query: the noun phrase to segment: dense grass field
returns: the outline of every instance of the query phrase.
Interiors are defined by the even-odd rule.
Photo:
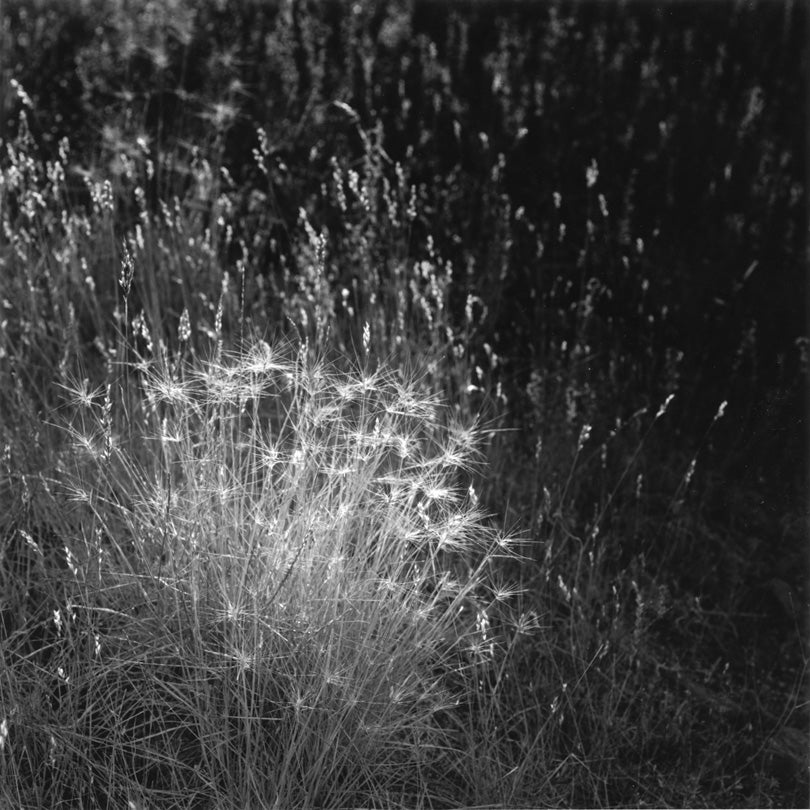
[[[808,664],[806,46],[807,10],[802,3],[333,2],[220,0],[3,0],[0,23],[0,808],[246,808],[791,807],[808,803]]]

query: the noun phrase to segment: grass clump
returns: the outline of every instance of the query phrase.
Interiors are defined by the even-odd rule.
[[[58,484],[51,489],[66,518],[50,529],[60,538],[56,548],[19,527],[6,527],[6,544],[23,540],[42,593],[5,635],[3,781],[6,799],[20,806],[54,806],[92,795],[100,806],[353,806],[386,798],[391,805],[444,800],[463,767],[465,722],[482,671],[494,666],[496,642],[488,615],[494,601],[488,573],[495,557],[512,554],[510,542],[489,527],[464,479],[474,456],[475,431],[445,422],[436,401],[418,392],[412,380],[382,371],[343,374],[309,358],[305,350],[275,349],[260,341],[235,354],[195,362],[143,360],[131,374],[142,408],[118,415],[108,399],[80,396]]]

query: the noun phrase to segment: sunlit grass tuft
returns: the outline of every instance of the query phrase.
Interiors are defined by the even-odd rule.
[[[24,804],[38,789],[23,767],[21,736],[52,740],[49,801],[59,801],[72,782],[113,802],[131,801],[131,796],[181,806],[182,795],[241,806],[349,806],[396,794],[418,803],[443,795],[463,771],[465,711],[474,683],[463,672],[492,668],[497,641],[485,615],[490,603],[509,594],[504,585],[488,585],[488,564],[507,546],[470,499],[468,477],[475,431],[445,428],[437,402],[418,393],[413,383],[384,370],[339,373],[300,350],[258,343],[213,361],[140,361],[132,379],[147,406],[137,414],[115,414],[79,383],[71,395],[84,429],[68,428],[74,450],[56,487],[83,510],[67,591],[59,602],[59,625],[51,628],[53,654],[15,658],[1,687],[4,705],[18,707],[9,717],[3,768]],[[59,695],[30,709],[32,697],[51,677]]]

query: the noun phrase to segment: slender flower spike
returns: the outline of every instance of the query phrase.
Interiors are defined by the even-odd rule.
[[[669,394],[663,404],[659,408],[656,414],[656,420],[663,416],[670,404],[674,397],[674,394]]]
[[[587,442],[590,436],[592,429],[590,425],[586,424],[582,428],[578,441],[577,452],[581,451],[584,446]]]
[[[684,488],[688,487],[691,481],[695,471],[696,465],[696,458],[692,458],[686,473],[684,477]]]
[[[32,100],[23,87],[15,78],[11,78],[10,83],[18,98],[23,105],[28,108],[33,110],[34,106]]]
[[[599,172],[597,163],[595,159],[592,159],[590,164],[586,170],[586,179],[587,187],[590,188],[594,186],[598,180]]]
[[[119,282],[125,297],[128,297],[134,275],[134,260],[132,255],[126,242],[122,243],[122,266],[121,273],[119,277]]]
[[[190,319],[188,309],[184,307],[180,320],[178,330],[178,336],[181,343],[187,343],[191,336]]]

